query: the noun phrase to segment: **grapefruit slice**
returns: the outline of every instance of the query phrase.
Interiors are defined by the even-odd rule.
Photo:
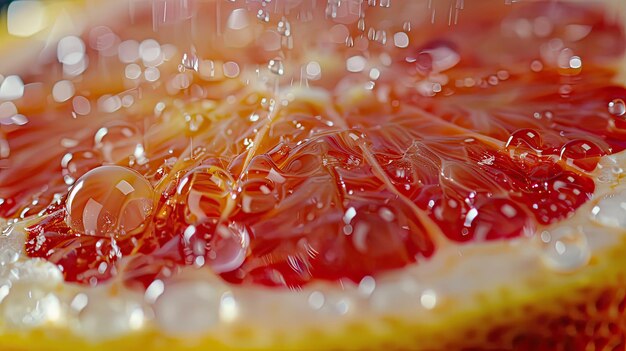
[[[626,89],[617,83],[624,50],[623,27],[601,5],[546,2],[443,7],[432,2],[346,1],[310,2],[164,1],[76,2],[67,7],[20,1],[9,6],[0,80],[0,345],[9,350],[126,349],[141,347],[153,350],[258,349],[415,349],[621,350],[625,347],[624,208],[626,189],[622,180],[626,159]],[[39,21],[25,27],[19,20],[25,14]]]

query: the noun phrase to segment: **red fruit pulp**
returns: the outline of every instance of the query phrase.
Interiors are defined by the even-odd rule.
[[[27,254],[42,257],[62,267],[66,280],[94,284],[118,276],[129,284],[148,285],[155,277],[167,277],[184,265],[207,266],[230,282],[298,287],[318,279],[359,281],[364,277],[424,260],[436,254],[438,235],[456,242],[503,240],[532,234],[538,226],[568,218],[594,192],[594,183],[590,176],[601,156],[625,149],[626,131],[622,116],[609,108],[611,102],[626,95],[625,88],[609,85],[613,73],[605,63],[618,57],[625,47],[621,28],[605,21],[601,10],[541,2],[520,8],[504,7],[494,16],[477,15],[452,27],[429,23],[405,32],[411,44],[377,47],[374,39],[369,45],[370,65],[378,68],[362,74],[348,62],[348,70],[313,83],[327,91],[332,101],[319,104],[298,96],[285,104],[225,78],[220,81],[201,79],[194,73],[176,72],[160,66],[164,85],[153,84],[149,79],[124,92],[115,78],[102,78],[111,91],[92,87],[92,104],[102,95],[141,101],[115,112],[67,120],[61,127],[55,119],[70,113],[82,99],[47,107],[30,107],[29,124],[4,127],[11,150],[9,169],[0,175],[0,216],[9,218],[42,217],[28,228]],[[132,195],[154,206],[131,208],[97,202],[91,194],[101,188],[112,189],[117,199]],[[123,184],[114,176],[95,179],[87,171],[103,164],[115,164],[134,169]],[[317,51],[330,46],[335,57],[356,57],[359,51],[312,36],[311,44]],[[536,18],[548,18],[550,32],[523,32],[523,22]],[[134,176],[147,179],[155,189],[153,198],[132,188]],[[65,197],[71,184],[83,207],[68,212]],[[133,218],[132,228],[119,229],[120,218]],[[87,222],[104,224],[88,233],[80,229]],[[578,36],[566,34],[582,26],[591,30]],[[50,85],[57,78],[32,76]],[[125,67],[115,60],[109,63],[121,72]],[[84,74],[101,77],[103,72],[95,69]],[[86,54],[95,59],[100,53],[90,48]],[[315,31],[301,27],[302,34],[311,36]],[[143,88],[156,92],[141,98]],[[33,153],[46,150],[33,161]],[[146,218],[139,227],[136,218]],[[91,184],[77,190],[77,184]]]

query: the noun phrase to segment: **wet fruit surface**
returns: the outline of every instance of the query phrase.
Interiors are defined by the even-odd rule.
[[[162,43],[152,39],[135,41],[99,27],[83,38],[67,37],[59,43],[58,58],[46,65],[64,72],[25,75],[23,97],[6,99],[0,141],[7,140],[7,165],[0,174],[0,217],[37,219],[28,229],[26,252],[33,257],[42,257],[61,266],[66,280],[94,284],[117,276],[130,285],[148,286],[155,278],[175,274],[176,268],[185,265],[207,266],[229,282],[298,287],[315,280],[352,281],[431,258],[441,243],[501,240],[534,235],[541,226],[563,220],[589,199],[595,188],[591,175],[602,156],[626,149],[625,88],[610,85],[614,73],[606,67],[625,49],[621,28],[606,21],[601,10],[539,3],[523,7],[500,5],[488,13],[467,14],[475,20],[454,24],[416,21],[411,28],[361,29],[360,20],[349,26],[328,18],[335,26],[328,36],[315,37],[315,26],[299,26],[282,20],[257,18],[263,24],[250,24],[245,12],[231,11],[224,37],[236,46],[239,40],[260,55],[233,55],[231,47],[216,48],[196,46],[190,51],[167,44],[169,35],[161,31]],[[260,39],[253,43],[245,32],[264,25],[277,27],[278,49]],[[39,94],[53,99],[50,106],[30,102]],[[372,17],[384,14],[384,7],[367,8]],[[291,42],[292,35],[301,35],[309,47]],[[89,60],[89,68],[74,67]]]

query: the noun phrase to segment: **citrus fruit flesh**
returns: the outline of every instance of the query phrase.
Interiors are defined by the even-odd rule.
[[[615,82],[625,46],[623,27],[600,5],[546,2],[514,4],[496,1],[474,6],[382,1],[306,2],[150,1],[78,4],[61,11],[52,29],[28,35],[26,43],[13,38],[16,53],[38,47],[40,53],[22,61],[6,56],[0,84],[0,186],[2,343],[16,349],[110,348],[146,345],[152,349],[254,348],[407,349],[624,349],[626,295],[623,261],[624,193],[622,181],[626,143],[626,89]],[[8,35],[25,36],[11,18],[25,4],[9,6]]]

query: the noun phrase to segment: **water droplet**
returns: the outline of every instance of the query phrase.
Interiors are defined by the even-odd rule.
[[[542,253],[541,257],[544,264],[551,269],[558,272],[566,273],[574,271],[584,266],[589,262],[591,254],[587,242],[586,236],[581,227],[572,227],[562,226],[549,231],[543,231],[540,236],[542,248]]]
[[[325,297],[323,293],[318,291],[314,291],[309,295],[308,299],[308,303],[310,307],[316,310],[317,310],[321,309],[324,305],[325,301]]]
[[[307,78],[315,80],[320,78],[321,76],[321,68],[320,64],[316,61],[312,61],[307,64],[305,71],[306,70]]]
[[[196,225],[190,226],[186,229],[183,235],[183,251],[185,255],[185,259],[188,264],[205,265],[209,266],[215,273],[219,274],[232,271],[240,267],[244,261],[249,247],[250,239],[249,228],[235,222],[231,222],[227,225],[219,222],[218,218],[210,218]]]
[[[158,68],[154,67],[147,67],[145,71],[144,72],[144,78],[149,82],[153,82],[157,81],[160,77],[160,71]]]
[[[346,67],[349,72],[360,72],[364,70],[366,66],[367,62],[367,60],[362,56],[356,55],[358,56],[353,56],[347,59],[346,62]]]
[[[145,318],[145,314],[139,301],[134,301],[127,297],[118,297],[112,296],[103,291],[99,291],[86,298],[87,304],[82,308],[78,314],[78,322],[73,327],[77,329],[76,331],[97,340],[106,340],[116,338],[136,330],[141,329],[144,324]]]
[[[270,16],[268,11],[266,8],[262,8],[260,9],[259,9],[256,16],[257,18],[258,19],[263,22],[268,23],[270,19]]]
[[[12,119],[18,114],[17,106],[12,102],[8,101],[10,102],[6,102],[0,103],[0,124],[9,124],[7,125],[14,124],[14,123]]]
[[[437,300],[437,295],[435,291],[431,289],[427,289],[422,292],[420,298],[420,302],[422,306],[426,309],[431,310],[436,307],[438,301]]]
[[[521,236],[526,232],[531,231],[534,226],[532,221],[522,207],[511,200],[506,198],[493,198],[476,208],[471,208],[465,215],[464,222],[464,226],[467,232],[462,233],[463,236],[472,237],[476,241],[493,240],[497,240]],[[496,227],[492,223],[500,223]]]
[[[95,149],[99,151],[102,155],[104,160],[109,163],[117,163],[133,155],[137,145],[141,143],[141,136],[138,129],[130,123],[114,121],[100,128],[95,134],[94,139]]]
[[[282,76],[284,73],[284,66],[283,62],[281,58],[274,58],[269,61],[268,65],[268,69],[273,73],[277,75]]]
[[[626,104],[623,99],[618,98],[613,100],[608,104],[608,112],[614,116],[619,117],[624,116],[626,113]]]
[[[574,165],[586,171],[593,171],[596,167],[600,159],[604,154],[603,150],[594,143],[590,141],[581,139],[578,139],[567,142],[561,149],[560,154],[560,160],[565,160],[567,164]]]
[[[67,80],[62,80],[55,83],[53,87],[52,92],[53,99],[57,102],[64,102],[68,100],[74,96],[75,90],[74,86],[72,82]]]
[[[420,287],[413,277],[405,277],[395,279],[392,281],[387,281],[383,284],[379,284],[373,293],[370,299],[370,303],[376,310],[388,312],[394,310],[407,308],[407,302],[416,302],[421,305],[420,298]]]
[[[195,53],[184,53],[182,59],[181,58],[181,63],[179,67],[179,71],[184,71],[185,69],[189,69],[198,72],[199,68],[199,63],[200,61],[198,57],[197,57]]]
[[[582,68],[582,61],[580,57],[576,56],[572,56],[569,60],[569,67],[573,69],[578,69]]]
[[[376,281],[373,277],[369,276],[364,276],[359,283],[358,287],[359,293],[363,294],[365,296],[370,296],[374,291],[376,287]]]
[[[219,311],[220,321],[228,323],[235,321],[239,314],[240,307],[235,297],[232,292],[227,291],[223,293],[220,299],[220,306]]]
[[[220,306],[220,297],[214,286],[208,282],[194,281],[186,281],[167,285],[164,292],[157,300],[155,305],[156,321],[165,333],[176,335],[201,334],[212,328],[218,321]]]
[[[185,120],[187,124],[187,130],[192,134],[197,132],[201,127],[204,121],[204,117],[202,115],[198,114],[191,115],[189,114],[185,114]]]
[[[83,96],[77,96],[73,98],[72,102],[73,108],[75,113],[82,116],[87,115],[91,112],[91,104],[89,100],[85,97]]]
[[[132,80],[140,78],[142,73],[141,67],[137,64],[133,63],[126,65],[124,72],[125,77]]]
[[[62,171],[65,183],[68,185],[72,185],[80,177],[90,170],[101,165],[102,161],[100,153],[96,151],[88,150],[84,150],[80,151],[76,151],[67,153],[62,157],[61,162]]]
[[[327,0],[327,4],[325,9],[325,13],[326,17],[335,18],[337,17],[338,9],[340,4],[340,0]]]
[[[345,44],[348,47],[353,47],[354,45],[354,41],[353,37],[349,35],[349,36],[346,37]]]
[[[128,168],[110,165],[96,168],[88,172],[79,179],[69,192],[66,204],[67,214],[67,224],[76,232],[91,235],[103,235],[112,234],[118,236],[122,236],[140,227],[149,216],[152,210],[153,192],[151,185],[142,175]]]
[[[79,312],[86,307],[89,302],[89,299],[87,295],[83,293],[78,293],[72,300],[70,304],[70,308],[75,311]]]
[[[217,218],[232,211],[234,204],[230,196],[234,182],[232,176],[224,170],[215,166],[201,166],[193,169],[181,178],[177,189],[177,193],[185,203],[188,210],[187,219],[188,223],[194,223],[208,220],[210,218]]]
[[[6,28],[9,34],[21,37],[29,37],[43,30],[48,25],[52,16],[46,3],[44,3],[37,1],[15,1],[8,4],[6,15]]]
[[[236,78],[240,73],[240,68],[239,66],[236,62],[232,61],[228,61],[223,64],[222,68],[224,76],[228,78]]]
[[[591,216],[593,220],[603,225],[616,228],[626,228],[626,191],[621,191],[602,198],[593,208],[591,212]]]
[[[404,48],[408,47],[409,43],[409,39],[408,35],[404,32],[397,32],[396,34],[395,32],[393,39],[394,41],[394,45],[399,48]]]
[[[105,26],[98,26],[91,29],[89,35],[89,44],[92,49],[99,51],[101,55],[108,56],[113,56],[117,54],[117,47],[115,46],[119,41],[119,39],[111,29]]]
[[[145,65],[150,66],[156,66],[161,62],[162,58],[162,52],[160,44],[156,40],[152,39],[146,39],[139,44],[138,49],[138,53]]]
[[[391,222],[395,220],[395,214],[390,209],[385,207],[381,207],[378,212],[378,214],[381,218],[387,222]]]
[[[158,297],[162,295],[164,291],[164,284],[162,280],[158,279],[156,279],[147,287],[145,292],[144,295],[144,299],[147,303],[152,304],[158,299]]]
[[[0,80],[1,84],[0,85],[0,99],[7,100],[13,100],[18,99],[22,97],[24,93],[24,84],[22,80],[19,76],[13,75],[9,75],[4,80]]]
[[[75,36],[68,36],[61,39],[58,44],[57,49],[57,57],[60,63],[62,63],[65,65],[75,65],[81,62],[85,55],[85,45],[83,41],[79,38]]]
[[[241,186],[240,194],[239,196],[241,200],[242,211],[246,213],[262,213],[274,209],[278,202],[278,195],[274,188],[273,183],[267,179],[249,179]]]
[[[456,66],[461,60],[459,53],[452,47],[445,43],[443,43],[435,47],[426,49],[421,51],[416,58],[416,62],[418,65],[418,70],[422,66],[427,66],[423,69],[419,71],[429,71],[430,68],[434,72],[442,72]]]
[[[387,35],[385,30],[377,30],[375,35],[374,40],[382,45],[385,45],[387,40]]]
[[[39,288],[30,288],[20,285],[12,286],[9,293],[2,302],[2,310],[4,317],[4,321],[10,325],[17,327],[35,327],[43,325],[47,323],[58,321],[61,317],[62,313],[61,303],[58,297],[52,292]]]
[[[112,95],[106,94],[97,99],[98,110],[102,112],[108,113],[112,113],[118,111],[122,106],[122,101],[118,95]]]
[[[525,128],[527,129],[520,129],[512,133],[507,141],[505,146],[507,149],[512,148],[524,147],[525,148],[530,148],[534,150],[541,150],[543,145],[543,141],[540,134],[536,130]]]
[[[412,31],[411,30],[411,22],[409,21],[405,21],[403,24],[403,31],[408,32]]]
[[[543,70],[543,64],[541,61],[537,60],[533,60],[531,63],[530,67],[533,72],[539,72]]]
[[[289,21],[284,17],[282,17],[280,21],[279,21],[277,25],[277,30],[280,35],[288,37],[291,36],[291,26]]]
[[[364,32],[366,27],[365,20],[365,18],[364,17],[360,17],[358,20],[357,25],[358,30],[362,32]]]
[[[118,56],[120,61],[124,63],[131,63],[137,61],[139,58],[139,43],[134,40],[127,40],[119,44],[118,49]]]
[[[16,262],[19,258],[23,250],[24,243],[25,237],[25,233],[17,229],[13,226],[9,226],[2,231],[0,231],[0,272],[1,268]]]

